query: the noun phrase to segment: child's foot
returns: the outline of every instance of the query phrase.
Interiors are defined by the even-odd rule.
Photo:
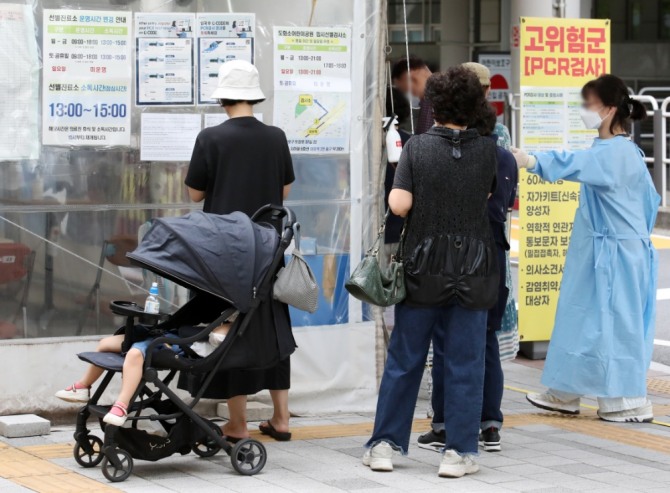
[[[127,419],[127,406],[118,400],[112,407],[108,413],[104,416],[103,421],[108,424],[119,427],[125,423]]]
[[[77,382],[70,386],[60,391],[56,392],[55,397],[67,402],[82,403],[88,402],[90,398],[90,387],[84,386]]]

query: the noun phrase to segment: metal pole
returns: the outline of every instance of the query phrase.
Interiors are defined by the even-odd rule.
[[[668,103],[670,102],[670,98],[666,98],[659,109],[655,109],[653,117],[654,129],[654,151],[653,180],[657,191],[661,197],[661,207],[667,207],[667,171],[666,166],[667,144],[667,123],[664,114],[666,112]]]

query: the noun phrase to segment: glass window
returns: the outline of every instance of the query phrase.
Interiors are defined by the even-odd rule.
[[[408,38],[410,43],[424,42],[424,35],[423,28],[419,26],[408,26]],[[405,43],[405,35],[404,28],[397,26],[390,30],[390,43]]]
[[[500,0],[481,0],[477,3],[475,12],[476,18],[476,27],[475,38],[476,42],[491,42],[496,43],[500,41],[500,8],[501,10]]]
[[[407,24],[423,24],[424,20],[424,0],[406,0],[407,20]],[[389,24],[404,24],[404,16],[402,0],[392,0],[389,4]]]
[[[407,0],[406,4],[407,10],[407,21],[409,33],[409,41],[413,42],[440,41],[433,36],[434,29],[439,29],[441,21],[441,4],[440,0]],[[404,32],[404,20],[402,0],[389,0],[388,9],[388,19],[390,31],[390,41],[396,43],[405,41]]]
[[[628,0],[595,0],[593,7],[593,18],[600,19],[611,19],[611,33],[612,41],[616,43],[623,42],[627,39],[627,33],[628,15],[626,6]]]
[[[658,13],[659,4],[641,0],[628,0],[627,33],[627,40],[652,42],[658,40]]]
[[[430,22],[433,24],[440,24],[441,22],[441,4],[440,0],[432,0],[431,9],[431,17]]]
[[[659,38],[666,40],[670,39],[670,0],[661,0],[659,3]]]

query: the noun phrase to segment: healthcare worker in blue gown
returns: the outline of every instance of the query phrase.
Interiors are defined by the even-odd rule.
[[[598,416],[605,421],[622,422],[644,422],[653,420],[653,410],[646,391],[646,376],[653,350],[657,275],[657,255],[650,239],[660,201],[654,187],[640,150],[628,137],[631,120],[641,120],[647,115],[642,104],[630,98],[622,80],[612,75],[604,75],[584,85],[582,90],[583,104],[581,116],[587,128],[598,129],[599,135],[590,149],[572,152],[545,152],[529,154],[516,148],[514,152],[518,165],[548,181],[566,180],[581,183],[580,199],[565,265],[555,322],[541,383],[549,388],[542,394],[528,394],[527,399],[538,408],[570,414],[579,414],[581,396],[588,394],[598,397]]]

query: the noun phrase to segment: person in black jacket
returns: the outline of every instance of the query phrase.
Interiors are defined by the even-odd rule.
[[[403,129],[403,123],[411,118],[411,114],[409,102],[405,96],[401,91],[393,87],[389,87],[387,94],[386,115],[390,117],[396,116],[398,123],[398,130],[403,147],[407,142],[412,135]],[[403,219],[390,212],[385,223],[384,248],[382,249],[384,261],[390,261],[391,256],[396,253],[404,221]],[[393,185],[397,163],[391,163],[387,162],[384,186],[385,191],[384,204],[388,205],[388,199]],[[391,105],[391,98],[393,102]]]
[[[485,451],[501,451],[500,431],[503,420],[501,406],[503,394],[504,378],[501,364],[497,333],[501,328],[509,294],[509,290],[506,285],[506,253],[510,248],[506,234],[507,211],[513,206],[516,195],[516,187],[518,180],[518,169],[513,154],[502,147],[497,145],[496,150],[498,167],[497,172],[497,188],[488,201],[488,216],[496,249],[500,273],[497,302],[488,312],[485,369],[485,376],[481,422],[480,444]],[[418,444],[420,448],[441,451],[445,443],[444,418],[443,410],[436,406],[430,431],[419,437]],[[495,111],[487,101],[482,107],[479,116],[473,126],[481,135],[489,138],[497,144],[498,136],[493,133],[497,121]],[[433,385],[432,401],[438,403],[443,401],[442,385]],[[438,357],[433,363],[433,373],[439,376],[444,370]]]
[[[438,474],[443,477],[459,477],[477,472],[479,468],[473,458],[478,448],[486,340],[487,312],[497,301],[499,275],[494,243],[488,217],[488,199],[496,186],[496,146],[493,140],[479,135],[471,126],[484,102],[484,92],[473,72],[460,67],[430,76],[426,88],[426,96],[432,104],[436,125],[424,134],[412,137],[403,150],[389,199],[390,210],[402,217],[408,217],[404,259],[407,299],[395,307],[395,323],[380,389],[374,429],[362,462],[376,471],[391,471],[393,451],[407,453],[416,400],[433,332],[439,332],[445,342],[443,362],[445,425],[447,439]]]

